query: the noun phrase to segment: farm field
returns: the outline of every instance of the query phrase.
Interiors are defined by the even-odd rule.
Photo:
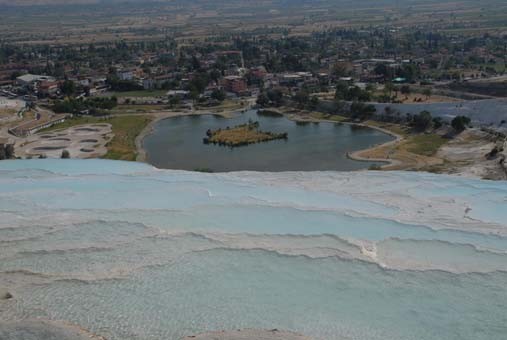
[[[114,1],[100,2],[93,0],[65,2],[61,1],[12,1],[0,0],[0,9],[5,15],[0,23],[0,41],[23,44],[76,44],[92,43],[99,44],[114,41],[156,41],[170,37],[182,43],[190,43],[215,37],[225,32],[264,34],[271,37],[287,35],[291,36],[306,35],[326,29],[341,27],[381,26],[430,28],[441,31],[472,34],[497,33],[507,30],[507,4],[502,0],[472,1],[432,1],[415,0],[403,2],[389,0],[356,2],[347,0],[301,1],[292,4],[281,1],[261,1],[254,5],[245,0],[237,1],[223,0],[216,2],[197,1],[191,4],[165,1],[148,3],[135,1],[119,5]],[[38,6],[15,6],[21,4]]]

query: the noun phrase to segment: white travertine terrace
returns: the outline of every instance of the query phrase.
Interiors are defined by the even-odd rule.
[[[316,339],[501,339],[507,332],[507,183],[411,172],[293,172],[271,173],[246,172],[211,174],[156,169],[145,164],[96,160],[51,160],[0,161],[0,287],[8,290],[15,298],[0,301],[0,319],[11,322],[32,318],[67,321],[110,339],[175,339],[216,330],[255,329],[284,329]]]

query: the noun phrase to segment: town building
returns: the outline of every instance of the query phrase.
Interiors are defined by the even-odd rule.
[[[247,90],[247,84],[244,78],[243,78],[239,76],[227,76],[222,79],[222,85],[226,91],[234,93],[239,95],[243,94],[248,91]]]
[[[16,78],[16,84],[23,87],[31,87],[35,86],[36,83],[45,81],[48,82],[53,82],[57,80],[53,77],[42,75],[25,74]]]
[[[135,70],[133,69],[121,69],[116,72],[117,78],[123,81],[129,81],[134,79]]]
[[[41,96],[46,97],[53,97],[57,95],[59,91],[59,82],[55,81],[43,81],[38,84],[38,92]]]

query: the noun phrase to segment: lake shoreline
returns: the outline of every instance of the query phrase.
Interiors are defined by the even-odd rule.
[[[469,178],[477,178],[497,180],[505,179],[507,175],[507,167],[501,162],[494,160],[485,160],[482,156],[494,146],[484,136],[472,137],[472,143],[468,141],[470,137],[457,137],[448,141],[443,141],[444,145],[437,147],[435,152],[429,155],[417,153],[410,149],[414,147],[422,148],[433,141],[419,140],[421,136],[430,138],[442,138],[437,134],[423,135],[400,131],[399,125],[369,121],[359,123],[342,120],[317,117],[302,113],[291,113],[275,109],[283,115],[279,118],[285,118],[291,121],[306,123],[330,123],[364,127],[378,131],[390,136],[394,139],[358,150],[346,152],[345,157],[351,160],[359,162],[372,162],[371,169],[387,171],[409,170],[447,174],[453,174]],[[137,161],[148,163],[146,151],[143,144],[144,139],[154,131],[155,124],[165,119],[178,117],[198,115],[213,115],[225,118],[234,118],[237,110],[217,113],[208,111],[151,113],[154,118],[136,138]],[[475,154],[473,164],[462,164],[460,160],[453,160],[461,154],[464,148]],[[462,135],[466,136],[479,134],[478,129],[473,129]],[[342,170],[343,171],[362,171],[369,168]],[[476,146],[480,141],[481,147]]]
[[[155,125],[166,119],[181,117],[198,116],[208,115],[217,116],[224,118],[231,119],[241,115],[240,111],[234,110],[219,112],[203,111],[188,111],[151,113],[152,120],[135,139],[136,150],[137,154],[136,161],[148,163],[154,165],[148,161],[148,151],[145,145],[145,139],[155,131]],[[344,153],[343,157],[353,161],[364,162],[379,162],[392,164],[392,160],[361,159],[360,157],[354,158],[349,155],[352,153],[359,153],[379,146],[396,142],[402,139],[402,136],[383,128],[376,126],[363,123],[345,122],[341,122],[324,119],[315,119],[309,120],[297,115],[283,112],[279,118],[284,118],[292,122],[311,123],[315,123],[319,122],[328,123],[339,124],[343,123],[350,126],[363,127],[377,131],[387,136],[394,138],[394,140],[389,140],[384,143],[377,143],[362,149]],[[345,169],[341,171],[367,170],[363,168],[361,169]]]
[[[373,158],[362,156],[362,154],[372,151],[381,147],[385,147],[394,146],[399,143],[406,139],[405,137],[392,131],[376,126],[369,124],[364,123],[357,124],[355,125],[365,126],[382,132],[390,135],[395,138],[394,140],[378,145],[373,146],[369,148],[347,153],[347,157],[353,160],[360,161],[369,161],[380,162],[385,163],[379,167],[382,168],[389,166],[394,166],[394,165],[403,167],[405,164],[398,160],[387,157],[383,158]]]
[[[407,149],[407,145],[422,147],[429,141],[417,141],[421,134],[408,131],[396,132],[404,126],[398,124],[369,121],[358,123],[347,121],[344,116],[340,123],[366,127],[377,130],[394,137],[394,140],[367,148],[346,153],[348,158],[356,161],[373,162],[382,162],[374,170],[394,171],[403,170],[430,172],[445,174],[455,174],[463,177],[496,180],[507,179],[507,164],[500,159],[507,159],[507,151],[499,154],[500,163],[495,159],[484,159],[483,156],[493,148],[494,144],[489,139],[491,137],[477,129],[471,129],[454,138],[450,139],[437,148],[433,154],[429,155],[420,154]],[[276,112],[282,113],[290,119],[306,122],[337,122],[333,119],[316,117],[309,115],[303,117],[299,114],[290,113],[275,109]],[[462,164],[462,159],[463,150],[468,150],[473,164]],[[432,136],[436,139],[442,138],[439,134],[434,133],[426,136]],[[507,141],[505,141],[503,149],[507,150]]]
[[[357,161],[364,162],[380,162],[384,163],[381,168],[392,165],[396,165],[403,166],[403,164],[397,160],[392,159],[388,158],[370,158],[361,156],[361,154],[374,150],[380,147],[385,147],[396,144],[404,140],[406,138],[401,135],[389,130],[372,124],[364,123],[358,123],[346,121],[337,122],[332,120],[315,118],[307,119],[301,118],[294,114],[282,114],[287,118],[293,121],[300,122],[325,122],[343,124],[348,124],[348,125],[364,127],[379,131],[395,138],[394,140],[388,141],[384,143],[376,145],[363,149],[350,152],[346,154],[347,158]]]
[[[180,111],[175,111],[173,112],[169,112],[155,113],[150,115],[153,119],[141,132],[135,139],[136,150],[137,154],[136,159],[137,162],[142,162],[147,163],[147,151],[144,146],[144,139],[154,131],[156,124],[163,120],[172,118],[188,116],[193,116],[210,115],[219,116],[223,118],[231,118],[234,112],[227,111],[218,113],[205,111],[194,111],[190,112]]]

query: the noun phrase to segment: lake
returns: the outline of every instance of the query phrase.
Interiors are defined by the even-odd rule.
[[[424,110],[429,111],[435,117],[440,117],[446,121],[451,121],[455,116],[462,115],[469,117],[474,124],[496,126],[505,124],[501,122],[507,120],[507,99],[503,98],[497,99],[473,100],[458,102],[430,103],[404,104],[382,103],[374,103],[378,113],[384,112],[384,108],[388,106],[404,115],[408,113],[415,115]]]
[[[299,124],[284,117],[270,117],[258,115],[254,109],[243,113],[237,113],[235,117],[229,119],[214,115],[174,117],[162,120],[155,125],[153,132],[144,139],[143,144],[147,154],[147,161],[159,168],[190,170],[206,168],[218,172],[249,170],[258,171],[291,171],[336,170],[347,171],[367,168],[374,163],[355,161],[347,158],[347,152],[352,152],[390,141],[393,137],[374,129],[345,124],[327,122]],[[288,140],[277,140],[233,148],[211,144],[207,145],[202,143],[208,129],[214,130],[220,128],[232,127],[250,121],[259,121],[261,130],[279,133],[288,132]]]

